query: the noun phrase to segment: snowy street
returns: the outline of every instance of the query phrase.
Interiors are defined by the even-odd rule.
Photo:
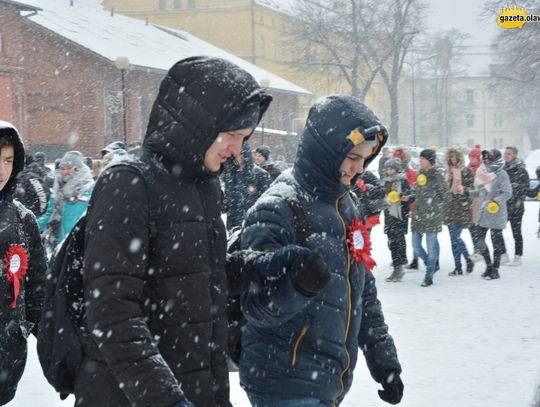
[[[447,228],[438,236],[441,246],[441,270],[435,275],[433,287],[420,288],[424,269],[407,273],[401,283],[388,283],[383,280],[390,274],[390,254],[380,225],[373,231],[374,253],[379,267],[375,269],[381,298],[391,333],[395,339],[403,369],[402,379],[405,384],[405,392],[401,407],[529,407],[534,388],[540,379],[540,319],[538,304],[540,296],[540,241],[536,236],[538,225],[538,202],[527,201],[523,225],[524,247],[523,267],[500,267],[501,280],[485,281],[479,276],[484,270],[484,262],[478,262],[472,275],[453,277],[447,275],[454,267]],[[45,406],[49,407],[73,405],[73,397],[62,403],[43,377],[35,352],[35,341],[32,337],[28,364],[16,397],[9,407]],[[342,406],[347,407],[371,407],[388,405],[378,398],[377,391],[380,387],[370,377],[361,358],[357,367],[353,387]],[[238,383],[237,373],[231,376],[232,388],[232,402],[235,407],[248,407],[249,403]],[[504,234],[509,256],[513,259],[513,241],[508,227]],[[467,230],[462,235],[470,248],[470,237]]]

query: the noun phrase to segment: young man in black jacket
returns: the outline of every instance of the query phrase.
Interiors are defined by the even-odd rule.
[[[505,147],[504,156],[505,164],[504,168],[510,179],[512,190],[512,197],[507,201],[508,211],[508,220],[510,223],[513,237],[515,242],[514,259],[507,265],[514,266],[519,266],[522,264],[523,246],[523,239],[521,229],[522,221],[524,213],[524,203],[529,187],[529,175],[522,160],[517,157],[518,151],[516,147],[512,146]],[[506,254],[506,247],[504,251]]]
[[[25,153],[23,144],[16,128],[9,123],[0,121],[0,333],[0,405],[6,405],[14,396],[25,366],[27,353],[27,338],[31,333],[35,333],[40,319],[44,293],[44,282],[47,263],[35,216],[19,202],[13,198],[17,182],[17,175],[24,169]]]
[[[140,159],[144,167],[144,175],[127,164],[111,166],[100,177],[95,188],[87,219],[84,278],[88,325],[94,343],[89,346],[77,379],[75,391],[78,406],[105,407],[151,406],[176,407],[181,406],[230,407],[227,363],[227,327],[226,308],[227,292],[225,270],[226,232],[221,217],[221,193],[218,175],[223,163],[231,156],[239,154],[243,141],[250,136],[271,101],[252,76],[232,63],[217,58],[193,57],[178,62],[169,71],[163,80],[151,113]]]

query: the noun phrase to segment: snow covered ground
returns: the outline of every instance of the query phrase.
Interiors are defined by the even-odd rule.
[[[387,283],[383,280],[390,272],[390,257],[381,225],[375,228],[373,235],[375,257],[379,265],[375,272],[378,277],[379,293],[392,334],[395,339],[403,368],[402,378],[405,384],[405,393],[401,407],[529,407],[533,396],[533,391],[540,378],[540,247],[540,240],[535,237],[538,226],[538,202],[527,202],[523,229],[525,244],[523,266],[517,268],[501,267],[501,280],[485,281],[479,277],[484,268],[483,262],[477,263],[472,275],[451,278],[446,274],[454,268],[447,229],[440,234],[441,250],[441,271],[436,274],[434,287],[420,288],[424,271],[408,272],[401,283]],[[35,352],[35,341],[31,339],[31,347],[27,367],[16,397],[8,406],[13,407],[45,406],[50,407],[74,405],[72,397],[62,403],[43,377]],[[353,386],[342,407],[372,407],[388,405],[379,399],[377,393],[378,385],[372,381],[364,365],[360,359]],[[238,383],[238,374],[231,374],[232,402],[235,407],[249,407],[249,403]],[[505,230],[505,238],[510,255],[514,256],[510,230]],[[466,230],[463,235],[469,244],[469,236]]]

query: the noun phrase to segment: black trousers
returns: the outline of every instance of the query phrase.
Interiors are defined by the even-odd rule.
[[[392,230],[387,233],[388,244],[391,254],[392,259],[392,263],[394,267],[407,264],[406,243],[405,237],[405,233],[398,228],[394,228],[398,230]]]
[[[509,216],[509,220],[515,244],[515,255],[519,256],[523,256],[523,243],[522,230],[521,232],[522,226],[522,222],[524,211],[519,211],[516,213],[514,213]]]
[[[499,269],[501,255],[505,252],[503,235],[502,230],[498,229],[488,229],[477,225],[478,246],[479,250],[485,261],[488,266],[492,265],[495,269]],[[493,256],[493,263],[491,260],[489,250],[485,241],[488,230],[491,232],[491,239],[494,251]]]

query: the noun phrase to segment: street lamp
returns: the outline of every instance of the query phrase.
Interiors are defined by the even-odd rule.
[[[127,70],[129,66],[129,60],[126,56],[121,56],[116,58],[115,62],[115,66],[119,69],[121,73],[122,91],[122,103],[123,125],[123,141],[127,146],[127,113],[126,96],[125,75]]]

